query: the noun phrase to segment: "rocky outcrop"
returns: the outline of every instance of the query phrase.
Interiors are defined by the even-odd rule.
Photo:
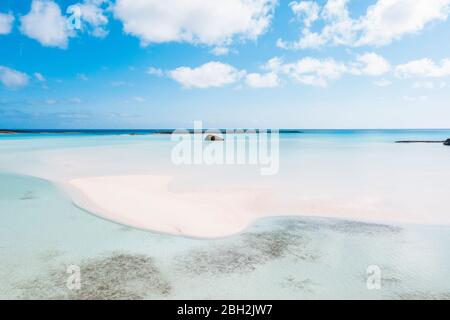
[[[396,143],[442,143],[447,146],[450,146],[450,138],[444,141],[428,140],[410,140],[400,141],[396,141]]]
[[[396,141],[396,143],[441,143],[445,141],[426,140],[406,140],[404,141]]]

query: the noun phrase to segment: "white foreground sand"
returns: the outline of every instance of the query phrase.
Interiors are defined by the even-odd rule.
[[[90,177],[73,179],[66,184],[66,188],[76,204],[98,215],[117,222],[140,228],[168,233],[199,237],[218,237],[227,236],[242,231],[258,218],[280,215],[321,216],[369,221],[387,222],[438,223],[450,224],[449,219],[427,215],[418,215],[395,206],[387,207],[377,199],[366,198],[360,199],[331,199],[324,197],[303,197],[297,194],[277,194],[272,190],[257,188],[225,189],[195,189],[181,192],[170,190],[173,177],[156,175],[128,175],[124,176]]]

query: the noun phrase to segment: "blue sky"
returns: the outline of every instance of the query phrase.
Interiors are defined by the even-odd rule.
[[[450,128],[450,41],[449,0],[372,0],[286,1],[266,0],[194,1],[172,0],[72,0],[61,1],[39,0],[1,0],[0,5],[0,128],[159,128],[192,127],[194,120],[202,120],[206,127],[332,128]]]

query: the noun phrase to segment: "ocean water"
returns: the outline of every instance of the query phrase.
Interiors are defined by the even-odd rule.
[[[450,188],[450,148],[439,144],[395,144],[395,140],[443,140],[450,137],[450,131],[439,130],[393,131],[306,131],[300,134],[282,134],[280,145],[280,169],[277,175],[263,177],[256,166],[174,166],[169,159],[173,144],[167,135],[136,136],[87,133],[82,134],[0,135],[0,298],[51,299],[172,299],[176,298],[293,299],[450,299],[450,225],[433,221],[446,221],[450,213],[448,195]],[[310,216],[266,218],[257,221],[242,233],[219,239],[197,239],[136,229],[103,219],[75,206],[55,184],[62,179],[92,175],[141,173],[175,174],[179,179],[178,188],[187,188],[192,185],[212,186],[225,185],[271,186],[286,193],[291,192],[290,197],[316,198],[321,201],[358,199],[348,207],[356,210],[382,202],[383,207],[416,217],[430,217],[430,223],[422,224],[330,218],[325,206],[320,218]],[[81,272],[81,289],[68,289],[70,266],[78,266]],[[370,265],[380,271],[380,289],[368,289],[367,282],[374,278],[367,272]]]

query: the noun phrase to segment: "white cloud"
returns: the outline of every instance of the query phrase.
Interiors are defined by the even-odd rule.
[[[447,83],[444,81],[439,82],[427,81],[415,81],[413,84],[413,88],[418,89],[440,89],[445,88],[447,87]]]
[[[117,0],[113,10],[116,18],[122,21],[124,30],[127,33],[139,37],[143,46],[150,44],[175,41],[219,46],[231,43],[236,36],[242,39],[255,39],[266,31],[271,22],[272,16],[277,0],[232,0],[222,1],[200,0],[189,1],[181,0],[167,0],[163,2],[159,0]]]
[[[268,61],[263,67],[264,71],[265,70],[276,72],[279,72],[281,67],[283,63],[283,61],[282,59],[278,57],[274,57],[269,60]]]
[[[328,0],[319,13],[319,19],[303,22],[304,27],[300,39],[294,42],[278,41],[278,46],[287,49],[317,48],[326,44],[353,46],[361,46],[365,45],[380,46],[387,45],[396,40],[400,39],[405,35],[418,33],[431,23],[437,21],[443,21],[447,19],[450,12],[450,0],[379,0],[374,4],[368,7],[365,14],[355,19],[351,18],[348,9],[349,0]],[[318,32],[312,32],[310,28],[311,22],[321,20],[325,26]],[[293,13],[298,14],[292,6]]]
[[[367,53],[360,55],[358,55],[356,59],[357,61],[354,65],[355,71],[357,74],[359,73],[370,76],[380,76],[390,71],[391,67],[389,62],[383,57],[372,52],[373,53]]]
[[[14,20],[15,19],[13,15],[9,13],[8,14],[2,13],[0,13],[0,35],[5,35],[10,33],[12,29],[12,27]]]
[[[399,65],[396,68],[396,75],[401,78],[422,77],[441,77],[450,76],[450,58],[443,59],[440,63],[436,63],[432,60],[428,58],[423,59],[411,61],[405,64]]]
[[[27,74],[21,72],[4,66],[0,66],[0,82],[6,87],[10,89],[16,89],[27,85],[28,83],[29,78]]]
[[[368,8],[366,16],[359,23],[363,33],[362,37],[358,41],[358,45],[385,45],[390,43],[394,40],[399,39],[404,35],[419,32],[428,24],[433,21],[446,20],[450,12],[450,0],[416,0],[412,1],[406,0],[379,0],[376,4]]]
[[[308,29],[302,30],[303,37],[295,42],[288,42],[281,39],[277,39],[276,46],[283,49],[299,49],[314,48],[318,48],[326,44],[326,40],[324,37],[317,33],[312,32]]]
[[[322,59],[324,60],[308,57],[300,59],[296,62],[282,65],[281,68],[282,72],[300,83],[308,85],[326,87],[329,81],[340,78],[344,73],[348,72],[348,68],[344,63],[335,61],[334,59]]]
[[[428,100],[428,97],[423,95],[421,96],[403,96],[402,99],[407,102],[423,102]]]
[[[303,20],[304,25],[308,27],[310,27],[312,23],[318,19],[319,17],[319,12],[320,8],[318,4],[316,2],[312,1],[294,1],[289,4],[289,5],[294,13],[297,17],[298,19]]]
[[[68,43],[69,31],[67,27],[66,20],[62,15],[60,8],[55,2],[48,0],[33,0],[30,11],[27,15],[20,17],[21,25],[20,29],[22,33],[31,38],[36,40],[45,46],[53,47],[66,48]]]
[[[227,47],[220,46],[216,46],[210,51],[213,55],[218,56],[227,55],[229,52],[231,50]]]
[[[104,12],[103,5],[109,5],[109,1],[105,0],[84,0],[83,2],[72,5],[67,8],[67,13],[71,15],[74,19],[72,21],[69,17],[69,21],[75,24],[79,22],[79,26],[75,26],[83,31],[87,31],[92,35],[96,37],[105,37],[108,33],[105,27],[108,23],[108,19]]]
[[[349,74],[357,76],[380,76],[389,72],[391,68],[389,62],[384,58],[374,53],[366,53],[357,56],[356,61],[350,62],[341,62],[331,58],[321,59],[306,57],[291,63],[284,63],[281,59],[277,57],[270,59],[264,67],[265,70],[268,70],[279,75],[283,74],[303,84],[315,86],[326,87],[330,81],[340,79],[344,74]]]
[[[180,67],[173,70],[168,73],[171,78],[180,83],[187,88],[199,88],[220,87],[237,82],[245,75],[245,71],[241,71],[227,64],[213,61],[202,65],[196,68]]]
[[[236,83],[243,79],[245,84],[249,87],[254,88],[272,88],[280,86],[283,78],[287,77],[301,84],[322,87],[327,87],[330,82],[338,79],[347,74],[357,76],[379,76],[390,71],[390,64],[382,57],[373,53],[366,53],[356,57],[356,61],[350,62],[341,62],[331,58],[319,59],[311,57],[306,57],[290,63],[286,63],[278,57],[274,57],[261,67],[265,73],[247,73],[243,70],[239,70],[230,65],[218,62],[210,62],[196,68],[182,67],[176,69],[165,73],[170,77],[180,83],[185,87],[196,88],[221,87],[232,83]]]
[[[147,70],[147,73],[151,75],[159,76],[163,76],[164,75],[164,71],[158,68],[153,67],[149,67]]]
[[[35,73],[34,74],[34,75],[37,80],[41,82],[45,82],[46,80],[45,78],[41,73],[37,72]]]
[[[417,81],[413,83],[413,88],[431,89],[434,89],[435,87],[435,86],[434,82],[430,81]]]
[[[386,87],[391,85],[393,83],[389,80],[385,79],[382,79],[374,81],[374,84],[379,87]]]
[[[256,73],[252,73],[247,75],[245,81],[248,86],[254,88],[272,88],[277,87],[280,85],[280,81],[277,74],[272,72],[270,73],[262,74]]]

